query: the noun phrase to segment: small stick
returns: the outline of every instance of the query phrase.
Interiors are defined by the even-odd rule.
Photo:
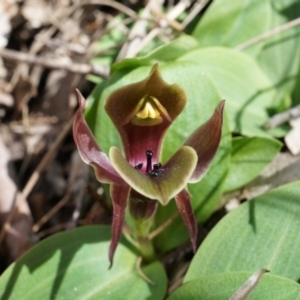
[[[294,119],[300,116],[300,105],[298,105],[284,112],[280,113],[279,113],[271,117],[270,120],[263,126],[267,129],[270,129],[278,126],[292,119]]]
[[[196,2],[190,12],[181,24],[184,29],[199,13],[200,13],[208,3],[211,0],[200,0]]]
[[[258,43],[271,37],[281,32],[289,29],[296,26],[300,25],[300,17],[298,18],[293,20],[280,26],[273,29],[260,35],[253,38],[235,47],[235,49],[239,50],[243,50]]]
[[[153,9],[150,11],[157,17],[162,20],[164,20],[174,29],[179,32],[183,31],[184,27],[178,22],[174,19],[174,20],[168,17],[167,15],[160,11]]]
[[[59,231],[68,230],[72,224],[71,225],[72,221],[73,220],[62,223],[55,225],[54,226],[47,229],[41,231],[36,234],[36,235],[39,239],[43,238],[48,235],[59,232]],[[84,221],[83,220],[79,220],[78,223],[80,225],[85,225]]]
[[[82,5],[89,5],[93,4],[94,5],[98,5],[109,6],[131,17],[136,18],[137,14],[136,12],[125,5],[116,1],[110,0],[86,0],[82,2],[77,6]]]
[[[66,194],[62,197],[60,201],[55,204],[42,218],[35,223],[32,229],[34,233],[35,232],[39,231],[40,228],[55,214],[64,206],[67,204],[71,197],[72,193],[72,189],[75,181],[78,175],[77,176],[79,169],[80,171],[81,163],[82,162],[80,159],[78,154],[78,158],[73,155],[72,158],[72,167],[70,173]]]
[[[144,273],[141,268],[142,259],[141,255],[140,257],[138,257],[136,264],[136,268],[137,272],[140,276],[142,278],[148,283],[153,286],[155,286],[155,283],[149,278]]]
[[[44,156],[31,176],[27,182],[23,190],[22,191],[22,197],[27,198],[29,194],[39,179],[42,172],[50,163],[53,159],[55,155],[56,151],[64,139],[65,137],[69,132],[72,126],[74,117],[73,119],[72,117],[65,125],[48,151]]]
[[[82,75],[91,74],[99,76],[105,79],[109,77],[109,68],[102,66],[95,66],[88,64],[84,64],[76,63],[71,61],[67,62],[63,60],[41,57],[27,53],[25,53],[9,49],[0,49],[0,57],[4,57],[2,58],[20,62],[24,62],[30,64],[44,66],[42,67],[53,69],[59,69]]]
[[[136,56],[135,55],[135,49],[140,43],[142,39],[146,34],[146,29],[148,24],[148,20],[149,18],[150,20],[151,16],[150,10],[153,5],[155,5],[155,1],[151,0],[149,0],[147,4],[143,10],[139,18],[132,27],[127,37],[126,41],[123,45],[120,51],[116,60],[118,61],[124,58],[128,58]]]
[[[61,223],[56,225],[52,227],[39,232],[35,235],[40,239],[41,239],[48,235],[53,234],[66,229],[69,226],[70,222],[71,221],[69,221],[65,223]]]
[[[6,228],[8,228],[7,226],[10,226],[10,222],[12,219],[15,209],[16,204],[18,200],[18,197],[21,197],[21,199],[26,199],[33,188],[38,181],[40,177],[41,172],[48,166],[53,159],[55,155],[56,151],[62,142],[63,140],[70,130],[72,126],[74,117],[73,119],[72,117],[59,134],[47,153],[46,153],[29,179],[21,193],[16,193],[16,195],[12,205],[11,210],[7,218],[5,224],[6,222]],[[0,233],[0,241],[3,239],[5,231],[4,225]]]
[[[149,234],[148,238],[151,240],[161,233],[166,228],[171,225],[174,221],[179,215],[179,212],[175,212],[171,217],[162,224]]]
[[[161,19],[159,22],[159,26],[155,28],[154,27],[151,31],[144,35],[140,35],[140,39],[139,43],[135,45],[136,46],[131,49],[132,50],[127,52],[126,57],[134,57],[156,37],[166,28],[170,25],[170,22],[173,22],[173,26],[175,23],[175,19],[189,6],[190,2],[191,1],[179,1],[167,14],[163,15],[161,13]],[[152,12],[153,14],[153,10],[157,15],[158,10],[152,7],[149,7],[151,13]],[[183,29],[181,25],[181,24],[176,21],[176,25],[177,29]]]
[[[41,227],[57,212],[65,205],[67,204],[71,196],[71,192],[67,192],[61,200],[54,206],[40,219],[33,225],[32,230],[34,233],[38,232]]]
[[[190,262],[185,262],[176,273],[176,276],[174,280],[172,279],[169,286],[167,293],[167,295],[169,295],[171,294],[183,284],[184,278],[185,275],[190,265]]]

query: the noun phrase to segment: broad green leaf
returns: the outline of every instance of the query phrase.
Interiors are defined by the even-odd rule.
[[[270,163],[281,148],[281,143],[276,140],[270,139],[269,138],[255,137],[250,138],[248,137],[237,137],[232,139],[232,154],[230,167],[228,175],[226,179],[225,190],[227,192],[237,189],[243,186],[251,181],[258,176],[263,169]]]
[[[218,91],[209,76],[194,63],[188,62],[177,62],[161,65],[159,69],[164,80],[169,84],[176,83],[184,89],[187,95],[187,105],[182,113],[171,126],[167,133],[164,143],[162,158],[162,163],[168,160],[176,151],[181,146],[185,140],[196,128],[209,119],[218,103],[222,100]],[[223,190],[223,184],[225,180],[229,164],[231,143],[231,137],[226,116],[225,117],[221,143],[217,154],[206,177],[198,184],[190,185],[189,188],[192,194],[192,200],[198,220],[203,220],[208,218],[214,210],[217,205]],[[94,126],[92,129],[101,148],[107,153],[111,146],[116,146],[121,150],[121,146],[118,134],[105,112],[103,106],[105,100],[111,92],[124,85],[142,80],[149,74],[150,68],[145,66],[135,69],[127,74],[116,72],[107,83],[105,89],[98,89],[99,93],[89,109],[90,113],[97,111],[93,118],[89,120]],[[163,213],[158,212],[157,225],[163,222],[172,215],[173,207],[170,203],[167,207],[163,208]],[[170,239],[168,230],[161,235],[165,243],[157,242],[158,247],[173,248],[165,241]],[[176,245],[187,239],[187,235],[183,235],[179,238],[175,238]],[[186,230],[181,220],[178,225],[182,230]],[[172,230],[172,235],[176,234],[176,230]],[[225,111],[227,111],[227,104],[225,104]],[[168,239],[164,238],[168,235]]]
[[[123,60],[117,63],[112,66],[112,71],[114,72],[118,70],[126,68],[130,69],[145,65],[151,65],[155,63],[168,62],[172,61],[176,59],[199,46],[197,40],[192,37],[188,35],[182,35],[171,42],[158,47],[147,55],[143,56],[144,57],[131,58]]]
[[[292,94],[292,101],[293,105],[296,105],[300,103],[300,62],[299,65],[299,72],[298,72],[296,81],[295,88]]]
[[[90,226],[73,229],[73,231],[66,232],[55,235],[39,243],[9,267],[2,275],[0,279],[0,298],[13,300],[40,299],[98,299],[163,299],[166,291],[167,279],[163,268],[159,262],[155,262],[142,268],[146,276],[155,282],[156,286],[151,286],[137,274],[136,266],[137,255],[122,243],[118,246],[113,266],[109,271],[108,248],[110,237],[110,227],[98,226]]]
[[[222,98],[226,99],[226,105],[230,123],[231,131],[246,135],[253,136],[257,135],[264,136],[269,135],[263,128],[263,126],[269,118],[267,110],[273,107],[273,103],[275,95],[275,91],[270,81],[260,68],[253,58],[243,53],[228,48],[218,47],[211,47],[203,49],[195,50],[190,52],[184,56],[180,57],[179,61],[191,61],[198,65],[201,70],[208,72],[221,93]],[[276,134],[283,134],[281,130],[272,132]]]
[[[247,300],[249,296],[254,290],[261,281],[263,275],[264,275],[270,271],[266,269],[259,269],[250,276],[235,292],[230,299],[231,300]]]
[[[194,280],[185,283],[167,298],[169,300],[180,300],[184,299],[189,300],[220,300],[229,299],[236,291],[252,274],[249,272],[228,272],[224,273],[214,274],[205,276],[201,276]],[[286,278],[270,274],[266,274],[262,276],[261,280],[257,286],[247,299],[250,300],[298,300],[300,296],[300,285],[293,281]]]
[[[269,270],[274,274],[292,279],[296,281],[300,278],[300,233],[299,229],[300,225],[300,181],[282,186],[267,193],[257,198],[245,203],[222,219],[211,232],[200,247],[192,262],[185,278],[185,282],[193,280],[203,275],[233,271],[248,271],[253,273],[258,269],[265,268]]]
[[[168,82],[178,83],[186,92],[188,101],[185,109],[168,131],[164,142],[163,161],[174,154],[175,150],[179,148],[183,142],[197,127],[201,125],[210,118],[217,104],[220,102],[221,98],[218,92],[208,76],[195,64],[179,62],[171,65],[162,66],[162,74],[164,79]],[[188,188],[192,196],[192,204],[198,221],[205,221],[212,214],[216,207],[221,196],[229,164],[231,144],[231,138],[225,113],[225,117],[222,137],[218,152],[213,160],[206,176],[198,184],[189,184]],[[177,246],[188,239],[187,230],[179,216],[174,223],[155,239],[155,243],[160,251],[167,251]],[[157,225],[161,224],[177,211],[175,204],[170,202],[167,207],[159,207],[158,212],[156,217]],[[227,111],[227,104],[225,104],[225,112]]]
[[[174,123],[168,131],[164,143],[163,160],[170,156],[180,147],[182,143],[194,130],[205,122],[210,118],[221,99],[220,94],[213,84],[209,76],[204,72],[195,64],[187,62],[182,62],[171,65],[167,65],[165,75],[163,74],[164,79],[171,82],[176,82],[185,90],[188,100],[187,105],[183,112]],[[216,155],[211,164],[208,172],[204,178],[198,184],[189,184],[188,188],[192,195],[192,204],[198,221],[204,221],[212,214],[218,202],[223,191],[223,186],[229,165],[231,145],[231,137],[228,124],[227,115],[228,110],[226,102],[225,105],[224,119],[221,142]],[[172,230],[173,224],[170,229],[165,231],[162,235],[168,236],[176,234],[176,230]],[[172,215],[169,212],[168,216]]]
[[[265,73],[266,73],[277,90],[273,103],[279,105],[282,100],[288,95],[290,95],[295,85],[297,75],[299,71],[300,55],[300,27],[296,26],[280,33],[271,38],[264,41],[262,50],[257,57],[257,60]],[[278,1],[270,0],[269,3],[271,11],[271,20],[270,29],[275,28],[299,17],[300,7],[300,2],[297,0],[282,0]]]
[[[299,17],[300,4],[298,0],[271,0],[259,1],[261,0],[250,1],[246,0],[226,2],[225,0],[217,0],[212,3],[193,32],[193,36],[197,39],[202,47],[213,46],[226,46],[234,48],[261,34],[265,33],[298,17]],[[279,106],[281,102],[292,90],[295,85],[295,78],[299,69],[299,56],[300,30],[298,26],[282,32],[242,50],[256,58],[259,64],[270,79],[273,85],[278,89],[274,97],[274,106]]]
[[[250,1],[248,0],[230,1],[222,0],[213,1],[193,32],[193,35],[199,42],[202,47],[222,45],[222,46],[235,47],[267,31],[270,27],[271,11],[268,0],[263,1],[259,0]],[[258,44],[250,49],[253,54],[259,53],[263,45],[264,44]]]

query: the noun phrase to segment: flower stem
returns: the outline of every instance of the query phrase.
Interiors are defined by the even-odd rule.
[[[157,202],[149,199],[141,195],[134,191],[132,191],[129,203],[129,207],[131,218],[131,229],[134,237],[139,247],[140,252],[142,257],[147,261],[153,261],[156,257],[154,248],[150,238],[149,237],[150,230],[152,225],[154,216],[157,208]]]
[[[154,248],[152,243],[149,237],[150,228],[152,223],[152,217],[151,220],[147,219],[148,220],[135,220],[134,225],[135,223],[134,234],[135,238],[138,244],[141,255],[145,260],[149,262],[155,260],[156,256]]]

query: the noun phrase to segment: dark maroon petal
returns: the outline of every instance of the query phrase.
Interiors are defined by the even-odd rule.
[[[143,127],[134,125],[130,123],[123,126],[123,131],[126,136],[126,142],[129,146],[127,150],[127,158],[129,162],[132,166],[138,165],[139,163],[143,163],[142,171],[146,173],[146,151],[150,149],[153,153],[153,156],[152,160],[153,164],[158,163],[160,157],[161,147],[164,136],[167,129],[171,123],[165,119],[161,124],[154,126],[148,126]]]
[[[219,104],[215,110],[211,118],[205,123],[198,128],[187,140],[184,144],[191,147],[196,151],[198,158],[197,166],[189,181],[192,183],[200,181],[204,175],[218,148],[221,138],[222,131],[223,113],[224,105],[226,100],[222,100]]]
[[[105,153],[101,151],[95,140],[93,135],[90,130],[84,118],[83,113],[85,104],[85,100],[81,94],[78,90],[76,90],[78,99],[79,107],[76,113],[73,125],[73,136],[80,155],[82,159],[85,163],[90,164],[94,168],[96,176],[99,182],[106,183],[116,183],[120,185],[124,185],[125,183],[113,167]]]
[[[109,251],[110,268],[112,267],[114,254],[117,246],[119,242],[121,234],[124,221],[126,205],[127,205],[127,201],[129,196],[130,188],[127,184],[127,186],[120,186],[115,184],[111,184],[110,187],[110,194],[113,204],[113,213],[112,232],[112,236]]]
[[[108,98],[105,104],[105,108],[109,116],[113,122],[121,137],[123,146],[123,151],[127,160],[130,164],[134,166],[140,163],[144,163],[142,171],[145,172],[146,159],[145,152],[150,149],[153,153],[153,163],[157,163],[160,156],[162,140],[167,129],[181,112],[185,106],[186,102],[186,97],[184,92],[177,84],[167,84],[162,78],[158,70],[158,66],[156,63],[153,67],[148,77],[141,81],[120,88],[113,92]],[[145,106],[144,103],[149,103],[154,110],[159,113],[160,122],[155,121],[156,118],[145,118],[144,121],[136,122],[137,118]]]
[[[196,251],[197,229],[197,223],[192,209],[189,192],[185,189],[184,189],[175,197],[175,201],[179,211],[181,215],[188,230],[190,237],[192,245],[193,252],[195,253]]]
[[[155,214],[157,209],[158,203],[158,201],[149,199],[136,191],[132,189],[131,190],[129,200],[129,208],[130,214],[134,219],[139,220],[146,220],[154,217]]]

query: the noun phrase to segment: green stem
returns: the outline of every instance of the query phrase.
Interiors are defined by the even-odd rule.
[[[154,248],[150,239],[149,240],[149,235],[152,224],[157,207],[157,202],[147,198],[133,190],[132,191],[129,199],[129,203],[130,219],[131,219],[130,226],[134,237],[139,247],[142,257],[147,261],[153,261],[156,257]]]
[[[152,221],[152,217],[151,220],[147,219],[148,220],[135,220],[134,225],[135,225],[134,232],[135,238],[139,246],[139,249],[141,253],[141,256],[147,261],[152,261],[156,259],[156,256],[154,248],[152,242],[149,238],[150,229]]]

